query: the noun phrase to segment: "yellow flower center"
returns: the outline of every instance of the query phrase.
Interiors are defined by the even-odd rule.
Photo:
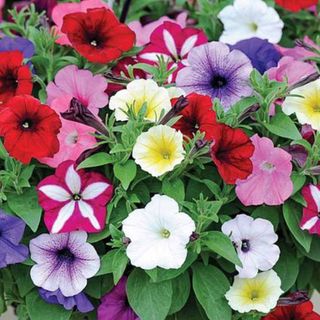
[[[170,237],[170,231],[166,229],[164,229],[161,231],[161,235],[163,238],[167,238],[166,239]]]
[[[258,25],[257,24],[253,22],[253,24],[252,22],[249,26],[250,30],[253,30],[251,31],[256,32],[258,29]]]
[[[254,301],[258,299],[259,297],[259,292],[257,290],[253,290],[251,293],[251,300]]]
[[[163,153],[163,158],[167,160],[171,159],[170,158],[170,153],[166,152]]]
[[[315,116],[319,116],[320,112],[320,90],[315,90],[315,91],[305,96],[304,101],[304,105],[310,117]]]

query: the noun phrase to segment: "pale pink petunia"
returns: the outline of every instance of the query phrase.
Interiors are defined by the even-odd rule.
[[[5,4],[5,0],[0,0],[0,22],[2,19],[2,10]]]
[[[65,112],[69,107],[70,102],[72,98],[76,98],[94,114],[97,115],[99,111],[99,108],[105,107],[108,102],[108,96],[105,92],[107,85],[106,79],[100,75],[94,75],[88,70],[79,70],[77,66],[73,65],[69,65],[62,69],[56,74],[54,82],[50,82],[47,87],[47,104],[49,105],[58,112]]]
[[[320,235],[320,185],[315,185],[309,184],[302,189],[302,194],[306,202],[307,206],[303,208],[303,215],[300,224],[301,230],[307,230],[311,234],[316,234]]]
[[[40,206],[44,209],[45,213],[44,218],[45,223],[50,233],[57,233],[81,230],[88,232],[99,232],[105,228],[106,212],[106,204],[111,200],[113,192],[113,187],[110,181],[101,174],[94,172],[86,172],[83,170],[76,170],[74,161],[65,161],[59,165],[54,174],[45,178],[38,184],[37,188]]]
[[[63,24],[63,20],[64,16],[71,13],[80,12],[85,12],[89,9],[94,8],[100,8],[104,7],[110,9],[108,5],[102,0],[84,0],[79,3],[60,3],[53,8],[52,15],[52,19],[56,26],[56,33],[58,36],[56,42],[62,45],[70,45],[70,41],[68,39],[67,35],[61,32],[61,29]]]
[[[261,138],[256,134],[251,139],[255,147],[255,150],[251,160],[253,164],[253,170],[251,175],[246,180],[237,180],[236,185],[236,193],[239,199],[245,206],[266,204],[269,205],[279,205],[289,198],[293,190],[293,184],[290,178],[292,170],[291,155],[287,152],[280,148],[274,147],[273,143],[270,139],[265,137]]]
[[[186,25],[187,14],[186,12],[182,12],[177,16],[176,20],[170,19],[169,17],[165,16],[157,20],[147,24],[143,26],[140,22],[141,21],[134,21],[129,23],[128,25],[131,30],[135,32],[136,36],[136,45],[138,46],[142,46],[147,44],[150,40],[150,36],[155,29],[166,21],[177,22],[183,29]]]

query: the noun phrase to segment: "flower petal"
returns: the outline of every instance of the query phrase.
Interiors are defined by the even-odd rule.
[[[84,189],[81,195],[83,200],[90,200],[95,198],[102,194],[110,185],[110,184],[102,182],[97,182],[91,184]]]
[[[66,183],[70,190],[73,194],[77,194],[80,193],[81,185],[81,179],[79,175],[75,170],[73,165],[72,165],[68,168],[65,179]]]
[[[57,218],[54,223],[51,230],[51,233],[58,233],[63,227],[68,220],[72,215],[74,212],[75,205],[75,201],[71,201],[61,208],[58,214]]]
[[[56,201],[63,202],[69,200],[70,200],[70,194],[63,188],[57,185],[45,185],[39,188],[39,190],[45,194],[45,195],[51,199]]]
[[[84,201],[80,200],[78,203],[80,212],[83,217],[88,218],[90,222],[97,230],[101,229],[101,227],[96,217],[95,217],[93,208],[87,203]]]

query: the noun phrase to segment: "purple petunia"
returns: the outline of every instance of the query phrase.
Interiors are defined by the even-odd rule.
[[[55,291],[59,289],[65,297],[70,297],[79,294],[87,286],[87,279],[93,277],[98,271],[100,267],[100,259],[94,247],[90,244],[86,242],[87,238],[86,232],[80,231],[58,234],[43,234],[30,241],[30,245],[31,259],[37,263],[31,269],[31,279],[35,285],[49,291]]]
[[[228,109],[242,98],[252,95],[252,89],[249,84],[249,77],[253,68],[249,59],[245,54],[238,50],[230,50],[228,46],[222,43],[216,42],[212,42],[193,48],[188,55],[188,62],[189,66],[179,71],[176,81],[178,87],[182,88],[187,93],[195,92],[201,94],[210,96],[212,99],[219,98],[224,108]]]
[[[282,56],[281,54],[272,43],[268,42],[268,40],[264,40],[257,38],[252,38],[237,42],[235,45],[230,46],[231,50],[237,49],[247,55],[251,62],[254,68],[255,68],[262,74],[267,70],[273,67],[277,66],[278,62]]]
[[[127,299],[126,289],[127,277],[123,276],[115,287],[108,293],[102,297],[101,303],[98,308],[98,320],[139,320],[139,318],[130,306]]]
[[[70,310],[76,307],[78,311],[82,313],[86,313],[91,311],[94,310],[94,307],[90,301],[84,293],[82,292],[74,296],[69,297],[65,297],[61,292],[59,289],[55,291],[49,291],[42,288],[39,288],[39,294],[44,301],[51,304],[59,304],[63,306],[66,310]]]
[[[9,51],[19,51],[23,53],[24,58],[30,58],[34,55],[35,51],[35,50],[34,46],[32,42],[24,38],[20,37],[15,37],[13,38],[6,36],[0,39],[0,52]]]
[[[23,236],[24,231],[25,227],[25,223],[20,219],[14,216],[7,215],[5,212],[0,209],[0,268],[5,268],[7,265],[12,264],[20,263],[26,260],[28,256],[28,249],[25,245],[19,244]]]

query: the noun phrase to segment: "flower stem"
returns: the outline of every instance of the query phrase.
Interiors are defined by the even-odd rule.
[[[120,17],[120,19],[119,19],[121,23],[124,23],[126,20],[130,6],[131,2],[131,0],[126,0],[123,6],[122,11]]]

